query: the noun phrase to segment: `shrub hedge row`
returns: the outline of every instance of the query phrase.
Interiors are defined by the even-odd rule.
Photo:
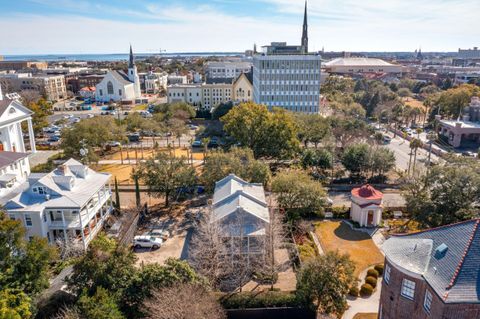
[[[254,308],[277,307],[300,307],[301,303],[297,299],[294,293],[278,291],[266,291],[264,292],[242,292],[231,295],[222,295],[219,299],[220,302],[225,309],[243,309]]]

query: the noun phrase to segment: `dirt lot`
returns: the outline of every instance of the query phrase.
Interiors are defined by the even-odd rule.
[[[384,263],[384,257],[368,234],[360,231],[354,231],[346,223],[338,221],[323,221],[316,223],[316,234],[321,243],[322,248],[326,251],[333,251],[337,250],[341,253],[345,253],[349,254],[351,259],[356,265],[355,276],[357,276],[368,267],[377,264]]]
[[[152,213],[147,222],[146,225],[138,230],[137,235],[146,234],[151,228],[162,228],[167,230],[170,235],[164,244],[158,250],[142,249],[138,249],[134,252],[137,258],[137,266],[155,263],[163,264],[165,260],[171,257],[182,259],[186,259],[188,255],[189,244],[192,232],[192,222],[185,217],[185,212],[187,209],[186,203],[175,207],[168,211],[161,209]],[[195,209],[189,208],[188,211],[194,211]],[[202,210],[197,209],[197,213]]]

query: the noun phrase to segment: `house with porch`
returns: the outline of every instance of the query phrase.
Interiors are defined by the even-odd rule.
[[[5,197],[25,181],[30,173],[30,167],[28,158],[29,154],[36,152],[33,126],[32,121],[33,112],[21,104],[20,100],[12,97],[16,95],[3,96],[1,85],[0,87],[0,198]],[[29,148],[26,147],[21,125],[25,123],[28,129],[29,143]]]
[[[352,189],[351,194],[351,205],[350,216],[352,220],[356,222],[362,227],[375,227],[381,224],[383,207],[382,205],[383,193],[375,189],[372,185],[367,184],[361,187]]]
[[[210,222],[218,224],[220,235],[226,241],[230,241],[231,245],[229,245],[232,254],[242,254],[250,259],[253,254],[262,257],[265,253],[265,238],[270,221],[269,209],[267,204],[263,187],[261,184],[249,183],[233,174],[231,174],[221,180],[216,182],[212,206],[212,213]]]
[[[105,221],[112,211],[111,186],[111,174],[98,173],[74,159],[70,159],[49,174],[37,173],[31,174],[23,185],[23,191],[12,198],[4,206],[11,220],[20,220],[25,228],[27,239],[35,236],[47,238],[50,244],[54,244],[57,240],[79,242],[85,250],[91,241],[102,228]]]

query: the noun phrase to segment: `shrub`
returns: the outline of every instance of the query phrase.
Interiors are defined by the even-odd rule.
[[[379,272],[376,270],[372,268],[373,269],[369,269],[367,272],[367,278],[368,276],[372,277],[377,278],[379,277]]]
[[[351,287],[349,291],[349,295],[354,297],[358,297],[359,293],[359,288],[356,286],[352,286],[354,287]]]
[[[350,210],[348,207],[344,206],[338,207],[340,206],[335,206],[331,208],[331,212],[333,213],[333,217],[337,219],[349,219],[350,217]]]
[[[379,276],[383,275],[384,269],[384,265],[382,264],[378,264],[380,265],[377,265],[373,268],[378,272]]]
[[[365,279],[366,284],[368,284],[374,288],[376,287],[377,283],[377,279],[373,277],[369,276]]]
[[[231,295],[224,295],[219,301],[225,309],[243,309],[254,308],[277,307],[296,307],[300,305],[294,293],[278,291],[265,291],[260,293],[256,292],[242,292]]]
[[[360,293],[363,296],[368,296],[372,295],[374,289],[370,284],[366,283],[361,286]]]

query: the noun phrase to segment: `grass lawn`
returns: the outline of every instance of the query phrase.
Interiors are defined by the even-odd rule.
[[[338,221],[324,221],[316,223],[316,233],[321,243],[322,247],[326,251],[333,251],[337,250],[343,254],[348,253],[351,259],[356,265],[355,276],[357,276],[368,267],[385,262],[384,261],[384,257],[372,240],[369,235],[363,232],[352,230],[348,224]]]
[[[152,149],[143,149],[145,150],[137,149],[138,150],[125,148],[122,150],[122,154],[118,151],[109,155],[105,156],[105,160],[121,160],[123,155],[123,160],[128,162],[128,159],[135,160],[136,158],[140,159],[138,160],[151,158],[156,152]],[[186,149],[182,148],[176,148],[171,150],[175,155],[177,157],[187,157],[189,154]],[[193,150],[193,160],[203,160],[203,150]],[[158,150],[161,152],[166,152],[168,151],[165,147]]]
[[[147,104],[142,104],[134,106],[133,110],[135,111],[139,111],[146,110],[147,108]]]
[[[131,178],[131,174],[134,167],[133,165],[124,165],[114,164],[110,164],[108,165],[91,165],[91,168],[95,170],[95,171],[108,173],[112,174],[113,178],[115,178],[116,177],[119,184],[134,184],[134,182]]]
[[[378,315],[377,313],[358,313],[352,318],[355,319],[377,319]]]

